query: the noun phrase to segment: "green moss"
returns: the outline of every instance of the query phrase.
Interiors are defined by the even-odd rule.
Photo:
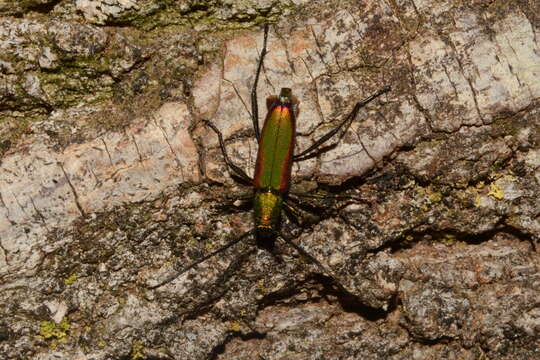
[[[162,2],[160,8],[152,11],[150,17],[148,11],[139,11],[126,14],[121,21],[127,21],[132,25],[140,29],[148,32],[158,28],[160,29],[169,26],[179,25],[192,27],[197,26],[206,28],[212,31],[218,30],[230,30],[244,28],[263,23],[276,21],[281,16],[295,7],[292,3],[276,3],[269,11],[266,9],[257,9],[255,1],[236,1],[234,13],[225,18],[220,15],[222,9],[229,6],[220,1],[209,1],[189,2],[189,5],[179,7],[177,2],[167,0]]]
[[[53,106],[63,108],[79,105],[81,101],[92,104],[112,98],[112,88],[104,84],[103,80],[99,74],[85,74],[85,69],[64,68],[62,73],[43,73],[39,74],[42,89],[48,95]]]

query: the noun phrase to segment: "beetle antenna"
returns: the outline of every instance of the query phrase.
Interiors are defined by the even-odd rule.
[[[260,139],[260,134],[258,113],[257,92],[257,87],[261,70],[264,62],[264,58],[267,53],[267,44],[269,28],[269,24],[267,22],[264,26],[264,30],[263,47],[260,54],[259,58],[254,82],[251,91],[251,95],[252,119],[256,138],[258,143]]]
[[[185,273],[198,265],[208,259],[229,248],[238,243],[250,235],[253,234],[254,230],[250,230],[239,237],[231,241],[225,245],[211,253],[197,260],[183,269],[169,276],[157,284],[155,285],[149,286],[150,289],[154,289],[160,287],[173,281]]]
[[[342,292],[346,294],[351,294],[332,273],[330,269],[329,269],[317,260],[314,256],[310,254],[304,249],[299,245],[295,243],[290,239],[286,237],[280,233],[279,238],[283,239],[286,243],[292,247],[301,255],[312,263],[316,265],[321,271],[331,279],[332,279],[335,284]]]

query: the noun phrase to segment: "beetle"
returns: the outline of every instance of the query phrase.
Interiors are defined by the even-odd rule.
[[[292,163],[310,158],[318,154],[321,146],[335,135],[342,129],[346,129],[352,122],[361,108],[379,96],[390,91],[390,87],[385,87],[363,100],[356,103],[351,112],[335,127],[322,136],[306,149],[294,155],[296,132],[296,118],[298,114],[299,101],[294,97],[290,88],[282,88],[278,96],[272,96],[267,99],[267,105],[268,111],[261,132],[259,126],[257,95],[257,87],[267,48],[269,25],[265,24],[264,33],[263,47],[260,55],[253,85],[251,91],[251,102],[253,126],[258,145],[258,149],[253,178],[246,174],[244,170],[233,163],[229,158],[222,134],[216,126],[207,120],[203,120],[204,124],[210,128],[216,133],[224,160],[230,172],[245,182],[251,184],[254,189],[253,207],[254,217],[254,228],[220,248],[194,262],[175,274],[165,279],[154,287],[159,287],[173,280],[190,269],[241,241],[250,235],[254,235],[258,245],[267,249],[271,249],[276,238],[280,237],[328,274],[330,272],[312,256],[280,232],[281,215],[284,208],[291,213],[295,213],[294,205],[287,203],[291,180]]]

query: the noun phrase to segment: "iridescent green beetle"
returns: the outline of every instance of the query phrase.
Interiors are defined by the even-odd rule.
[[[347,128],[355,118],[360,108],[379,96],[389,91],[391,87],[386,87],[356,104],[348,116],[335,127],[316,141],[309,147],[298,154],[294,154],[296,131],[296,117],[298,113],[298,100],[293,96],[291,88],[282,88],[279,96],[272,96],[267,99],[268,113],[264,122],[262,132],[259,131],[258,106],[256,93],[258,81],[264,58],[267,52],[268,24],[264,29],[264,41],[251,94],[252,118],[255,135],[259,145],[254,175],[253,179],[232,162],[228,156],[221,132],[209,121],[204,122],[217,134],[224,159],[231,172],[245,182],[253,185],[255,192],[253,204],[255,228],[222,247],[198,260],[174,275],[166,279],[154,287],[160,286],[171,281],[200,263],[232,246],[250,235],[254,234],[259,245],[265,248],[271,248],[275,239],[280,237],[328,274],[328,272],[318,261],[280,232],[281,214],[284,207],[294,212],[291,205],[286,202],[290,186],[292,163],[296,161],[301,161],[314,156],[318,153],[320,146],[330,139],[343,128]]]
[[[279,230],[283,201],[290,187],[291,171],[295,141],[295,125],[298,103],[296,99],[292,97],[292,90],[284,87],[278,97],[272,97],[268,99],[269,111],[264,123],[260,139],[253,182],[255,190],[254,205],[255,234],[258,239],[271,238],[275,237]]]

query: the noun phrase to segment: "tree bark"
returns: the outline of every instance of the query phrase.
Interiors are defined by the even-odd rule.
[[[539,240],[540,236],[540,51],[537,39],[540,8],[536,2],[459,3],[454,1],[401,2],[295,1],[200,2],[35,0],[0,4],[0,359],[441,359],[530,359],[538,357],[540,326]],[[357,102],[388,85],[393,89],[362,108],[350,126],[329,141],[315,157],[294,164],[292,193],[301,201],[301,225],[285,217],[281,231],[310,255],[300,253],[278,237],[274,249],[259,248],[251,236],[180,275],[182,269],[252,229],[251,189],[230,176],[214,133],[202,121],[209,120],[223,133],[231,160],[251,176],[257,147],[252,127],[250,94],[262,45],[264,23],[270,23],[268,49],[257,91],[259,118],[264,119],[266,98],[289,86],[299,101],[297,154],[346,117]]]

